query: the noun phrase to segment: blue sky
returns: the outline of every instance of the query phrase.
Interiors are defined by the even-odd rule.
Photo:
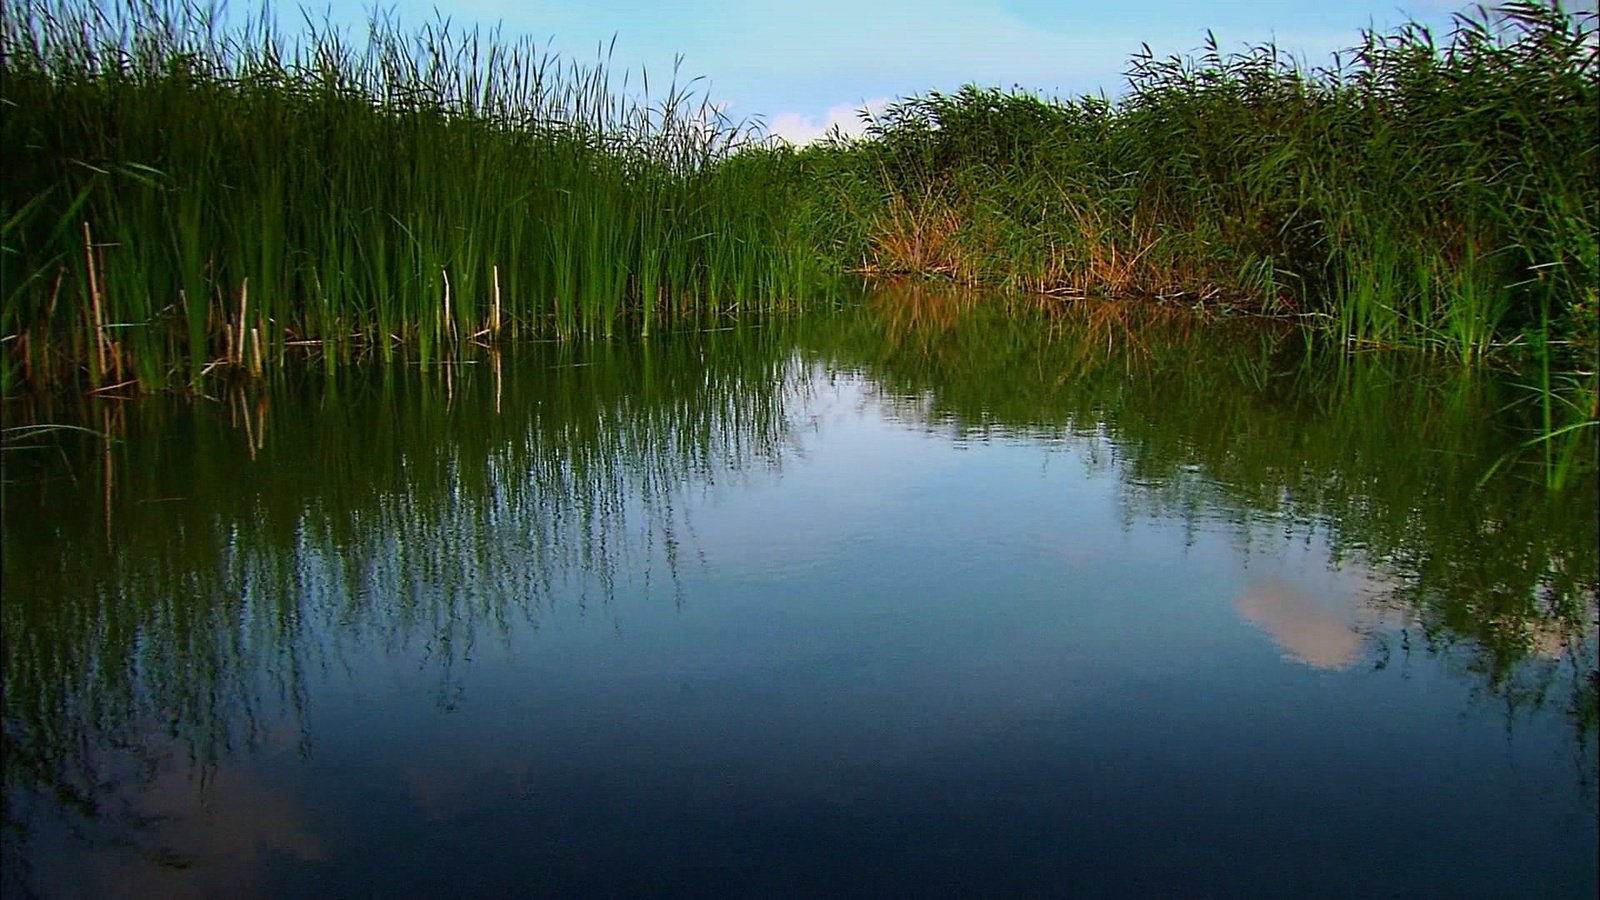
[[[1354,45],[1362,28],[1386,29],[1412,18],[1446,33],[1453,12],[1466,4],[1450,0],[1217,0],[1208,3],[1179,0],[1055,0],[808,0],[802,3],[749,0],[593,0],[586,2],[539,0],[462,0],[454,3],[402,0],[391,5],[406,28],[434,19],[436,7],[459,25],[502,25],[508,35],[526,36],[565,58],[588,61],[615,36],[614,64],[636,72],[646,67],[657,84],[682,54],[684,76],[704,76],[711,97],[737,119],[760,115],[772,131],[798,141],[814,136],[831,123],[854,125],[858,108],[930,90],[950,91],[968,82],[1028,89],[1061,96],[1103,92],[1114,97],[1126,89],[1122,73],[1129,57],[1145,41],[1160,56],[1194,50],[1211,28],[1226,50],[1269,40],[1316,65],[1324,62],[1332,51]],[[331,0],[326,7],[335,22],[363,22],[371,0]]]

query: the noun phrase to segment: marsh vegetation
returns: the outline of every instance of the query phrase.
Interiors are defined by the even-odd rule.
[[[690,320],[795,305],[821,280],[785,213],[797,184],[753,149],[755,136],[685,85],[655,83],[650,99],[636,99],[603,63],[575,65],[542,54],[530,43],[438,25],[409,33],[385,18],[356,38],[329,28],[290,42],[273,30],[271,14],[231,32],[189,4],[114,8],[30,2],[6,5],[3,37],[5,297],[0,327],[8,338],[7,382],[166,385],[175,375],[194,383],[221,364],[258,372],[302,346],[331,363],[365,352],[388,360],[397,345],[412,344],[423,361],[452,357],[464,344],[535,335],[610,335],[624,325],[647,334],[661,317]]]
[[[1559,377],[1579,372],[1575,405],[1593,416],[1600,212],[1600,76],[1593,20],[1528,1],[1460,16],[1449,36],[1414,26],[1368,35],[1328,66],[1307,68],[1270,45],[1226,53],[1214,38],[1193,58],[1132,57],[1125,97],[1061,100],[977,87],[904,99],[873,120],[865,138],[790,149],[725,116],[693,82],[629,76],[544,55],[531,43],[439,24],[412,30],[381,16],[355,36],[327,26],[287,39],[270,16],[231,25],[190,4],[29,2],[6,5],[0,43],[3,240],[5,385],[194,383],[222,365],[258,371],[294,352],[333,362],[410,343],[424,360],[448,358],[466,344],[519,336],[647,334],[662,321],[756,315],[816,301],[842,272],[941,278],[1061,295],[1135,296],[1290,313],[1357,347],[1418,342],[1470,361],[1511,346]]]

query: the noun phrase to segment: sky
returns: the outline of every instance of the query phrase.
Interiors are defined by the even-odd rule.
[[[1446,35],[1454,12],[1468,5],[1452,0],[1110,0],[809,0],[800,3],[759,0],[457,0],[401,0],[381,6],[394,11],[405,30],[435,20],[435,8],[459,26],[501,26],[508,37],[527,37],[566,60],[594,61],[602,45],[612,46],[614,68],[647,73],[658,87],[681,55],[680,81],[701,76],[698,85],[735,120],[759,117],[770,131],[798,143],[815,137],[834,124],[859,131],[858,109],[879,109],[893,99],[975,83],[1066,97],[1103,93],[1113,99],[1126,90],[1125,72],[1130,55],[1146,42],[1158,56],[1187,53],[1202,45],[1210,28],[1225,51],[1270,41],[1312,65],[1325,64],[1331,52],[1354,45],[1363,29],[1385,30],[1412,19]],[[337,23],[365,23],[372,0],[312,0]],[[1565,8],[1594,8],[1596,0],[1569,1]]]

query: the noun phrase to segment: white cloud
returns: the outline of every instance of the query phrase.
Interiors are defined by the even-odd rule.
[[[886,97],[854,103],[841,103],[828,108],[819,118],[795,112],[784,113],[773,117],[768,126],[768,130],[772,135],[797,146],[806,144],[821,138],[835,128],[847,136],[861,136],[866,126],[861,117],[862,109],[874,114],[882,111],[891,101]]]

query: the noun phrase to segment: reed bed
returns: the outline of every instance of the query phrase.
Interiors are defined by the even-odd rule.
[[[639,94],[600,57],[592,66],[561,61],[527,42],[438,23],[412,32],[379,15],[360,36],[318,26],[289,41],[262,18],[236,26],[180,0],[126,0],[114,7],[74,0],[25,0],[5,6],[0,34],[0,246],[0,388],[198,383],[210,371],[258,373],[304,347],[329,366],[363,355],[448,360],[469,344],[542,334],[563,337],[648,333],[663,322],[757,315],[827,296],[841,273],[933,277],[1061,295],[1142,296],[1199,305],[1223,302],[1296,315],[1356,348],[1422,343],[1469,362],[1516,347],[1530,354],[1552,434],[1595,427],[1600,296],[1600,52],[1594,19],[1526,0],[1460,17],[1442,40],[1415,24],[1362,40],[1326,67],[1308,69],[1269,44],[1229,54],[1213,39],[1194,57],[1134,56],[1124,99],[1055,100],[974,86],[900,101],[870,123],[867,136],[792,150],[723,115],[693,81]]]
[[[388,358],[399,344],[413,345],[423,361],[449,357],[465,343],[536,334],[608,336],[625,327],[647,332],[664,318],[704,317],[791,305],[814,283],[784,215],[790,184],[782,152],[758,150],[753,129],[728,119],[691,83],[672,82],[653,100],[613,81],[605,56],[590,66],[562,61],[525,42],[439,23],[408,33],[390,18],[376,17],[362,36],[316,26],[292,42],[273,29],[269,12],[249,23],[225,26],[214,10],[133,0],[115,8],[51,0],[6,4],[0,39],[0,147],[4,147],[0,331],[8,345],[5,382],[161,385],[177,375],[193,382],[220,365],[258,373],[297,346],[316,347],[330,363],[365,350]]]
[[[1146,51],[1130,60],[1130,94],[1115,103],[1092,97],[1067,102],[976,86],[904,100],[872,120],[864,140],[839,140],[806,153],[804,162],[831,191],[815,214],[831,223],[835,263],[879,273],[935,275],[1061,294],[1143,295],[1196,302],[1223,300],[1314,316],[1353,344],[1424,343],[1472,360],[1506,344],[1580,342],[1592,352],[1600,306],[1600,49],[1593,18],[1530,2],[1514,2],[1497,10],[1462,14],[1443,42],[1415,23],[1386,34],[1371,32],[1326,67],[1308,70],[1271,44],[1226,54],[1213,36],[1196,56],[1158,59]]]

